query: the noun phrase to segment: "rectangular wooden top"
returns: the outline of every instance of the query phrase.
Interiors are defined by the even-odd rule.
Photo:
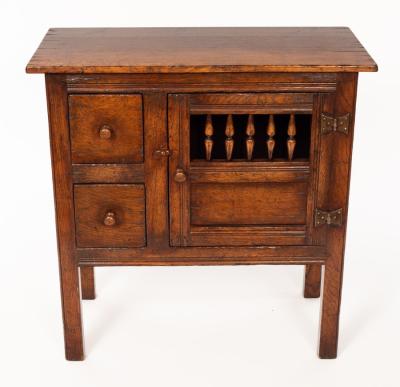
[[[190,73],[213,72],[346,72],[377,71],[377,65],[348,27],[285,27],[235,28],[60,28],[50,29],[25,69],[29,73]]]

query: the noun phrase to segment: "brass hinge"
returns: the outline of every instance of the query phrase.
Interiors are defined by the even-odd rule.
[[[327,225],[332,226],[341,226],[342,224],[342,210],[341,208],[333,211],[325,211],[318,209],[316,209],[315,214],[315,226]]]
[[[322,113],[321,116],[321,130],[322,134],[326,134],[332,132],[340,132],[348,135],[350,119],[350,114],[348,113],[342,116],[336,117],[335,117]]]

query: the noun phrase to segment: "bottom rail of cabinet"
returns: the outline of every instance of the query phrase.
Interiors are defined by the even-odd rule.
[[[329,255],[324,246],[274,246],[270,247],[217,248],[209,247],[174,247],[159,249],[144,248],[132,249],[113,249],[99,248],[87,249],[76,249],[77,261],[80,266],[126,266],[161,265],[165,266],[182,265],[236,265],[259,264],[301,264],[324,263],[327,259]]]

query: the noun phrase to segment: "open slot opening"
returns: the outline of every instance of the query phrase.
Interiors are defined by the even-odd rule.
[[[190,156],[192,160],[223,160],[227,161],[244,160],[272,160],[308,160],[310,151],[311,127],[312,114],[234,114],[230,115],[226,114],[195,114],[190,116]]]

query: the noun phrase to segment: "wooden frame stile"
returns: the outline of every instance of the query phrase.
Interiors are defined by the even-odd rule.
[[[68,104],[66,88],[66,75],[54,75],[46,74],[46,88],[48,107],[52,164],[57,234],[61,291],[65,344],[65,352],[67,360],[83,360],[84,356],[83,339],[83,332],[81,318],[81,313],[78,266],[75,254],[75,225],[74,216],[72,174],[68,117]]]
[[[319,190],[319,176],[318,172],[320,167],[322,155],[320,150],[321,138],[320,124],[321,106],[321,101],[323,97],[323,93],[316,93],[314,96],[314,103],[312,129],[312,136],[310,154],[310,162],[313,169],[313,178],[310,182],[310,186],[309,188],[314,194],[309,196],[308,211],[309,217],[307,221],[308,227],[309,244],[323,244],[322,240],[326,234],[324,229],[316,229],[314,226],[314,218],[315,214],[314,209],[317,208],[317,193]],[[304,292],[303,294],[305,298],[318,298],[320,295],[322,265],[318,264],[309,264],[305,265],[304,276]],[[328,168],[328,163],[324,165]]]
[[[330,174],[326,178],[325,182],[329,187],[326,197],[327,210],[335,210],[341,208],[343,217],[341,225],[327,228],[327,246],[329,255],[325,264],[324,277],[324,285],[321,316],[319,354],[320,358],[336,358],[338,345],[339,319],[342,287],[343,271],[348,205],[353,137],[358,73],[338,74],[337,90],[335,94],[324,99],[323,112],[330,112],[336,116],[350,113],[350,120],[347,134],[337,133],[332,133],[325,135],[324,139],[329,147],[331,153],[330,162]]]
[[[188,179],[186,175],[182,175],[183,181],[179,181],[179,174],[186,174],[189,169],[189,132],[183,129],[189,128],[189,108],[189,100],[188,95],[182,94],[173,94],[168,96],[168,119],[169,147],[171,154],[169,161],[169,197],[170,219],[170,242],[171,246],[187,246],[190,238],[189,222],[190,218]],[[174,181],[179,182],[177,185]]]
[[[162,92],[143,92],[143,103],[144,122],[145,128],[144,132],[145,158],[144,162],[145,172],[146,210],[146,225],[147,249],[167,249],[169,245],[168,204],[168,157],[164,157],[159,155],[158,151],[168,149],[167,118],[167,95]]]

